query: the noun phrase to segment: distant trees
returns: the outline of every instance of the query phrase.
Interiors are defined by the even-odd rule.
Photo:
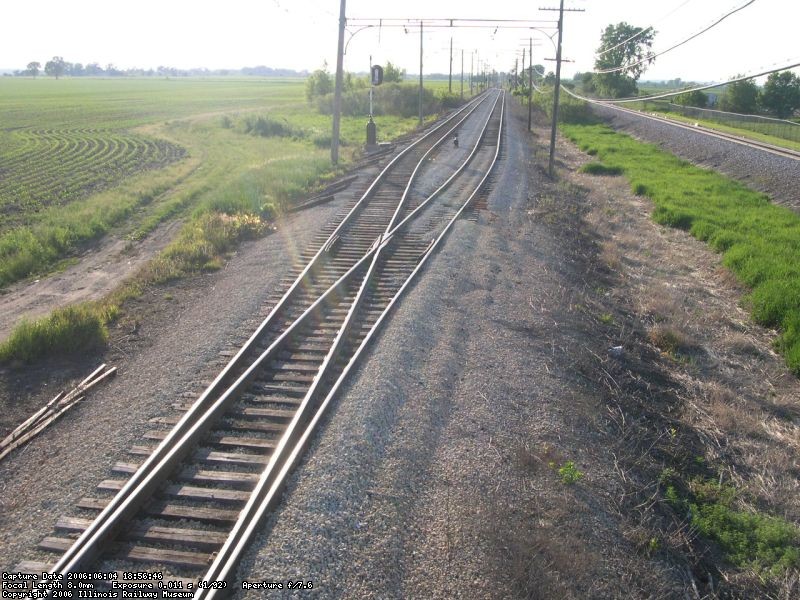
[[[306,82],[306,97],[309,102],[316,97],[325,95],[334,91],[334,81],[327,69],[327,63],[325,63],[322,68],[314,71],[308,78]]]
[[[61,57],[55,57],[46,64],[44,72],[48,75],[56,77],[69,76],[73,77],[88,76],[98,77],[103,76],[119,77],[132,76],[138,77],[145,76],[185,77],[196,76],[223,76],[234,75],[276,77],[308,77],[308,71],[297,71],[292,69],[274,68],[264,66],[250,67],[244,67],[240,69],[218,69],[212,70],[203,68],[179,69],[171,67],[161,66],[156,69],[131,68],[121,69],[110,63],[103,67],[97,62],[85,64],[68,62]],[[41,63],[33,60],[26,69],[13,70],[13,76],[38,76],[42,71]],[[35,72],[30,67],[35,64],[37,68]],[[357,80],[353,85],[361,85]],[[47,64],[50,64],[50,71],[47,70]]]
[[[675,103],[681,105],[703,108],[707,107],[709,98],[707,94],[700,90],[695,90],[680,95],[674,98]]]
[[[58,56],[54,56],[52,60],[48,61],[45,65],[45,73],[58,79],[60,77],[64,75],[66,68],[66,64],[63,58]]]
[[[33,61],[28,63],[26,67],[26,72],[36,78],[41,68],[41,64],[37,61]]]
[[[758,108],[759,91],[755,82],[751,79],[745,79],[728,85],[720,100],[720,109],[724,111],[749,114],[755,113]]]
[[[761,106],[779,118],[785,119],[791,116],[800,106],[800,77],[789,71],[770,73],[759,98]]]
[[[406,73],[406,69],[401,69],[394,65],[389,60],[384,68],[384,74],[383,81],[387,83],[397,82],[401,82],[405,77]]]
[[[324,63],[322,68],[316,70],[309,75],[306,81],[306,98],[310,102],[319,97],[332,93],[335,85],[335,77],[327,71],[327,63]],[[343,75],[343,93],[366,88],[370,87],[370,74],[363,78],[346,71]],[[383,83],[401,83],[406,75],[405,69],[401,69],[390,61],[384,67]]]
[[[650,51],[656,32],[651,28],[645,29],[633,26],[625,22],[621,22],[615,25],[610,24],[603,31],[595,62],[596,71],[613,70],[613,72],[601,73],[594,73],[592,82],[600,95],[616,98],[635,95],[637,91],[636,82],[646,69],[655,59]]]

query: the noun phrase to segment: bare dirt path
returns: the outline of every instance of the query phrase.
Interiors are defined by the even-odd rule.
[[[22,318],[33,319],[49,313],[56,308],[83,301],[99,299],[114,290],[122,281],[136,272],[169,244],[180,228],[182,221],[173,221],[161,225],[141,241],[133,242],[123,237],[111,235],[105,237],[77,257],[77,263],[58,273],[30,282],[22,282],[11,286],[0,295],[0,341],[5,340],[13,328]]]

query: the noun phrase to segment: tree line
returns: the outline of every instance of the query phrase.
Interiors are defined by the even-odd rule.
[[[165,66],[159,66],[154,69],[133,68],[121,69],[110,63],[104,66],[97,62],[89,63],[85,65],[79,62],[70,62],[59,56],[55,56],[43,65],[38,61],[30,61],[24,70],[15,70],[12,75],[31,77],[35,78],[42,74],[58,79],[64,76],[75,77],[88,76],[99,77],[149,76],[170,77],[208,76],[226,76],[235,75],[275,77],[304,77],[308,75],[307,70],[298,71],[290,69],[274,68],[261,65],[253,67],[244,67],[240,69],[211,69],[203,68],[181,69]]]
[[[306,83],[306,97],[309,102],[317,98],[334,92],[335,78],[328,70],[327,61],[322,68],[316,70],[308,76]],[[370,75],[360,77],[347,71],[343,76],[343,93],[357,89],[366,89],[370,84]],[[384,66],[383,83],[397,83],[402,82],[406,75],[406,70],[398,68],[390,61]]]

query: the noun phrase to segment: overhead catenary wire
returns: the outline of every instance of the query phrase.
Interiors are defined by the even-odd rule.
[[[661,22],[676,12],[687,4],[693,0],[685,0],[684,2],[664,16],[655,21],[654,24],[642,29],[628,38],[611,47],[595,53],[596,56],[601,56],[613,50],[642,35],[655,27],[653,26]]]
[[[613,68],[596,70],[591,72],[597,74],[604,74],[625,71],[642,64],[646,62],[650,62],[656,58],[686,44],[720,24],[724,20],[754,3],[757,0],[750,0],[744,4],[725,14],[709,25],[700,31],[660,52],[656,53],[650,53],[642,59],[632,64]]]

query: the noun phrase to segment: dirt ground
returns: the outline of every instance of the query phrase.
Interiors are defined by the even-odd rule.
[[[800,519],[800,384],[771,347],[776,334],[754,324],[741,304],[746,291],[720,263],[719,256],[683,231],[664,228],[650,221],[651,201],[633,194],[624,177],[597,177],[576,171],[591,158],[562,139],[560,181],[552,192],[539,197],[532,212],[539,222],[581,234],[584,284],[575,305],[596,343],[586,345],[589,354],[576,359],[575,372],[597,401],[591,413],[602,415],[620,491],[619,507],[627,522],[621,532],[643,554],[669,561],[686,576],[686,594],[697,597],[762,597],[791,598],[800,592],[797,569],[782,581],[763,586],[756,575],[729,567],[715,546],[698,537],[666,504],[658,477],[665,469],[693,462],[739,490],[740,506],[781,516],[796,524]],[[622,346],[619,357],[608,350]],[[540,140],[547,131],[537,130]]]
[[[800,523],[800,384],[770,347],[775,334],[754,325],[740,305],[744,291],[719,264],[719,257],[683,232],[654,225],[648,200],[632,195],[624,178],[583,175],[576,170],[590,158],[560,139],[556,181],[545,176],[548,134],[542,123],[529,136],[518,106],[510,116],[502,174],[476,222],[463,220],[399,309],[337,405],[287,490],[284,505],[270,520],[243,564],[240,576],[255,579],[302,576],[313,579],[319,597],[557,598],[793,598],[800,592],[796,573],[770,585],[726,563],[715,545],[698,537],[664,500],[664,469],[699,462],[741,490],[744,504]],[[0,373],[0,394],[7,422],[37,407],[66,381],[83,376],[101,358],[122,366],[122,375],[76,413],[0,465],[1,566],[36,557],[33,547],[77,498],[87,495],[146,427],[146,419],[166,412],[169,400],[199,384],[221,361],[218,353],[249,332],[268,295],[305,239],[335,215],[334,207],[320,207],[286,228],[287,237],[248,244],[223,271],[152,291],[128,306],[105,356]],[[89,421],[109,435],[86,440]],[[662,349],[667,332],[677,341],[677,352]],[[216,316],[227,307],[234,314],[221,322]],[[270,277],[256,278],[268,264]]]
[[[143,240],[135,242],[115,235],[107,236],[76,258],[76,262],[59,273],[30,282],[26,281],[11,286],[0,295],[0,341],[5,340],[21,318],[33,319],[49,313],[59,307],[83,301],[98,299],[110,293],[125,279],[133,275],[162,250],[166,247],[180,228],[181,221],[173,221],[160,226]]]

